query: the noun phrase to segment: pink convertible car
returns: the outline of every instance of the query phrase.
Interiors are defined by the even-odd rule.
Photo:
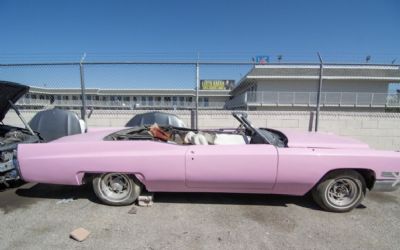
[[[319,206],[328,211],[341,212],[349,211],[360,204],[368,190],[383,191],[394,191],[400,186],[400,153],[393,151],[380,151],[371,149],[365,144],[350,138],[342,138],[329,133],[296,132],[253,127],[244,113],[232,113],[241,125],[237,129],[195,130],[157,125],[120,129],[112,128],[92,130],[87,133],[64,137],[48,143],[19,144],[17,149],[10,159],[21,178],[26,181],[33,182],[70,185],[79,185],[91,181],[96,194],[102,202],[112,205],[127,205],[133,203],[143,190],[154,192],[214,192],[283,194],[303,196],[310,191],[314,199]]]

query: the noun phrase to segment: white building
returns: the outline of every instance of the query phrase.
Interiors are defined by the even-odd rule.
[[[314,110],[316,106],[321,72],[319,64],[267,64],[265,65],[255,65],[236,85],[231,91],[229,87],[223,90],[223,84],[234,85],[234,80],[204,80],[205,85],[199,91],[199,109],[224,109],[265,110]],[[320,102],[322,110],[367,110],[381,111],[387,107],[400,107],[400,98],[398,93],[388,93],[389,83],[400,83],[400,67],[395,65],[348,65],[330,64],[323,67],[321,95]],[[194,109],[196,105],[196,91],[192,89],[86,89],[86,103],[88,108],[97,109]],[[80,88],[51,88],[31,87],[30,92],[17,103],[21,107],[29,109],[41,109],[48,106],[70,109],[79,109],[82,105],[81,92]],[[212,89],[205,90],[206,86]],[[214,83],[219,89],[215,89]]]
[[[288,109],[293,110],[305,110],[314,109],[316,105],[321,70],[320,65],[292,64],[275,64],[271,65],[257,65],[244,77],[239,82],[231,92],[231,100],[227,102],[227,107],[233,109],[264,110]],[[388,87],[390,83],[400,83],[400,67],[392,65],[334,65],[332,64],[323,66],[321,97],[321,108],[327,110],[339,110],[381,109],[390,106],[399,106],[399,102],[398,95],[388,93]]]
[[[92,89],[86,89],[86,104],[88,108],[99,109],[191,109],[195,108],[195,104],[196,92],[192,89]],[[23,108],[34,109],[41,109],[48,106],[52,106],[67,109],[79,109],[82,105],[82,97],[81,89],[75,88],[51,88],[31,87],[29,93],[19,100],[17,104]],[[199,90],[199,109],[222,109],[230,96],[229,90]]]

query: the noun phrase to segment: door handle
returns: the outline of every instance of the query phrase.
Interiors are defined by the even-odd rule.
[[[192,159],[190,160],[194,160],[194,156],[193,155],[195,154],[194,150],[190,150],[190,154],[193,156],[189,157]]]

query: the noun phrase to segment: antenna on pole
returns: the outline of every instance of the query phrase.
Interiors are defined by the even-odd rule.
[[[84,52],[81,58],[80,63],[81,65],[83,63],[86,57],[86,52]]]
[[[318,57],[321,64],[323,64],[323,60],[319,52],[317,52]]]

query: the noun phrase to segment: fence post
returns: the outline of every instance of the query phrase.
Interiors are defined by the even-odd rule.
[[[280,102],[280,93],[278,90],[277,95],[277,106],[279,106]]]
[[[314,121],[315,111],[311,111],[310,113],[309,122],[309,126],[308,131],[311,132],[312,132],[313,128]]]
[[[86,56],[86,53],[84,53],[84,55],[82,57],[79,65],[80,69],[80,75],[81,91],[82,101],[81,118],[85,121],[86,127],[87,130],[87,126],[86,109],[86,92],[84,78],[84,71],[83,62]]]
[[[320,105],[321,94],[323,79],[323,61],[319,53],[319,51],[317,54],[319,58],[320,63],[320,67],[319,84],[317,96],[316,117],[315,115],[315,132],[319,131],[318,130],[319,123],[319,119]]]
[[[374,106],[373,105],[374,99],[374,93],[371,94],[370,107]]]
[[[196,67],[196,106],[195,123],[195,129],[197,129],[199,128],[198,123],[198,117],[199,101],[199,87],[200,83],[199,76],[199,63],[197,60]]]
[[[293,96],[292,101],[292,105],[293,107],[296,103],[296,92],[292,92]]]
[[[355,105],[356,108],[358,105],[358,91],[356,94]]]

